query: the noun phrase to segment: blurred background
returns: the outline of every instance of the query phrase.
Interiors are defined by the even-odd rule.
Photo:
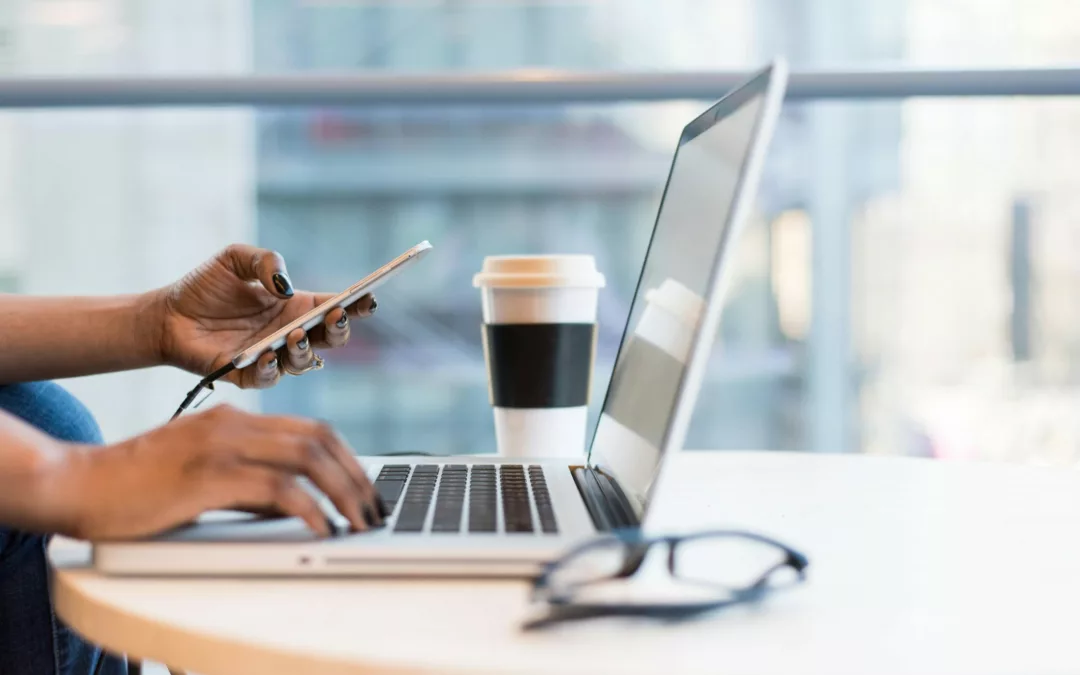
[[[0,109],[0,290],[49,294],[138,292],[170,282],[231,241],[251,241],[281,251],[297,286],[337,291],[423,238],[436,244],[435,255],[379,292],[379,313],[354,329],[350,347],[328,355],[329,368],[260,394],[230,390],[221,395],[251,409],[318,416],[336,424],[359,452],[482,453],[495,449],[479,337],[479,296],[470,279],[487,253],[592,252],[609,281],[601,299],[595,405],[604,391],[679,129],[711,101],[583,104],[485,104],[464,98],[439,106]],[[1067,464],[1080,453],[1080,191],[1080,98],[976,98],[946,97],[912,99],[789,101],[769,156],[753,225],[738,245],[738,277],[726,302],[721,333],[693,422],[687,447],[851,452]],[[0,77],[399,73],[452,74],[541,69],[634,72],[745,72],[784,53],[795,70],[1062,66],[1080,59],[1080,5],[1067,0],[399,0],[8,0],[0,5]],[[108,438],[116,439],[163,423],[196,378],[167,368],[65,381],[95,412]]]

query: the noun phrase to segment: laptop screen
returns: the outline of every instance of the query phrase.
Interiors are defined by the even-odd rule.
[[[767,74],[714,105],[685,128],[676,151],[608,389],[590,451],[589,462],[615,477],[640,516],[646,496],[658,470],[661,454],[674,415],[677,396],[711,288],[722,245],[728,245],[731,209],[765,103]]]

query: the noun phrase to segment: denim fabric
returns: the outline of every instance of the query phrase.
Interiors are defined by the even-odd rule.
[[[121,675],[127,671],[123,660],[105,653],[81,639],[55,616],[50,598],[46,555],[47,537],[10,530],[0,526],[0,675]],[[0,409],[12,414],[47,433],[66,441],[98,444],[102,441],[100,430],[89,411],[69,393],[55,383],[29,383],[0,386]]]

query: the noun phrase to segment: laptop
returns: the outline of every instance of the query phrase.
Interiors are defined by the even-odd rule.
[[[440,457],[358,457],[391,510],[384,527],[368,532],[318,539],[298,519],[263,519],[227,512],[211,512],[193,524],[141,541],[100,543],[94,547],[95,567],[104,573],[120,575],[308,576],[321,575],[530,576],[569,547],[603,532],[642,527],[662,469],[662,459],[681,448],[719,324],[725,282],[731,271],[732,252],[754,201],[765,156],[780,110],[787,79],[786,63],[776,59],[687,124],[678,141],[597,426],[585,457],[526,461],[486,456]],[[324,498],[328,512],[340,517]]]

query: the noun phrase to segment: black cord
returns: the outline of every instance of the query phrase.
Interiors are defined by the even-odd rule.
[[[204,388],[213,391],[215,382],[235,370],[235,365],[230,362],[224,366],[213,372],[201,380],[192,390],[188,392],[185,398],[171,418],[175,419],[183,413],[195,400],[198,395]]]

